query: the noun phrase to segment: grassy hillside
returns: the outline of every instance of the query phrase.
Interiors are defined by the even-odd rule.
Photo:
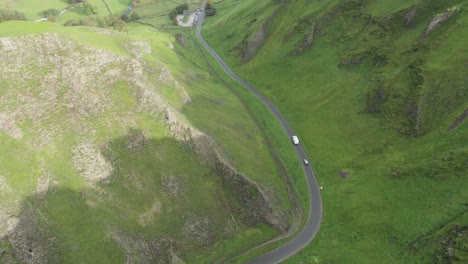
[[[278,163],[272,156],[268,141],[251,113],[247,111],[241,101],[206,67],[204,59],[180,55],[190,51],[176,44],[173,35],[139,25],[132,25],[128,34],[91,27],[63,27],[52,23],[4,22],[0,24],[0,56],[3,62],[0,71],[0,162],[0,263],[13,263],[20,261],[83,263],[165,263],[179,260],[202,263],[230,258],[256,245],[276,236],[291,223],[286,211],[292,208]],[[246,176],[260,185],[251,183]]]
[[[62,15],[67,19],[78,17],[83,17],[85,14],[82,4],[70,5],[67,0],[52,0],[44,1],[22,0],[0,0],[0,9],[13,10],[22,11],[28,20],[35,20],[43,17],[42,12],[49,9],[54,9],[61,10],[68,7],[70,11]],[[118,13],[126,9],[131,2],[130,0],[106,0],[105,3],[101,0],[87,0],[88,3],[96,7],[97,13],[101,15],[109,15],[109,10],[113,13]],[[106,8],[106,3],[109,9]]]
[[[305,250],[291,259],[289,263],[374,263],[377,258],[384,263],[425,263],[433,261],[466,261],[467,226],[466,207],[468,180],[468,142],[466,121],[454,123],[468,109],[467,58],[468,51],[465,43],[468,38],[466,1],[377,1],[231,1],[227,0],[216,4],[218,15],[208,18],[203,32],[210,44],[247,80],[256,86],[277,105],[297,132],[311,158],[323,186],[324,216],[322,227],[317,239]],[[435,27],[429,26],[434,19],[441,22]]]

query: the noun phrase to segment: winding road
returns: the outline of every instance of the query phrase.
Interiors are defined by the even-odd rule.
[[[317,182],[316,176],[311,165],[304,165],[303,160],[308,158],[304,150],[301,145],[293,145],[297,154],[299,161],[301,162],[306,179],[309,192],[310,205],[308,219],[302,230],[291,240],[279,247],[255,258],[249,261],[250,264],[257,264],[278,263],[295,254],[308,245],[313,240],[319,229],[322,216],[322,206],[320,192],[320,187]],[[292,129],[278,109],[262,94],[250,84],[235,74],[226,64],[221,58],[208,44],[203,38],[201,34],[202,25],[204,18],[204,12],[207,0],[203,0],[201,7],[202,11],[199,15],[196,31],[196,36],[200,42],[218,62],[224,71],[250,91],[256,95],[269,109],[275,116],[289,136],[290,138],[295,134]]]

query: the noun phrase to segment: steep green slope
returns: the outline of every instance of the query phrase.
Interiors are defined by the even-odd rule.
[[[310,247],[291,259],[291,263],[316,261],[326,263],[374,263],[377,259],[384,263],[426,263],[435,259],[440,261],[466,258],[466,233],[462,233],[455,246],[442,243],[441,238],[451,237],[451,225],[466,226],[468,221],[465,215],[468,184],[468,150],[467,123],[462,121],[468,107],[467,60],[468,49],[465,43],[468,38],[466,1],[377,1],[231,1],[227,0],[217,4],[218,15],[207,20],[204,35],[208,41],[241,75],[264,93],[277,105],[297,132],[308,152],[318,173],[319,181],[323,185],[324,217],[320,233]],[[455,247],[456,257],[443,254],[455,251],[450,247]],[[431,242],[417,243],[423,239]]]
[[[182,261],[205,263],[231,257],[276,236],[291,224],[285,212],[291,208],[282,179],[258,125],[236,97],[220,83],[218,78],[205,70],[202,61],[189,60],[179,55],[181,47],[174,47],[173,35],[142,26],[133,26],[128,34],[97,28],[79,27],[67,28],[51,23],[5,22],[0,24],[0,114],[0,263],[12,263],[30,261],[42,263],[163,263]],[[211,114],[212,104],[221,105]]]

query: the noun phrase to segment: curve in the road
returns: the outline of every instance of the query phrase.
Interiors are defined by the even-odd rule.
[[[316,176],[311,165],[307,165],[303,164],[303,160],[308,158],[304,150],[301,145],[294,145],[295,150],[302,165],[305,175],[309,192],[310,205],[308,219],[302,230],[291,240],[279,247],[255,258],[247,263],[256,264],[277,263],[282,261],[295,254],[309,244],[318,232],[320,226],[322,215],[322,206],[320,192],[320,187],[317,182]],[[267,98],[251,85],[234,73],[221,58],[208,44],[203,38],[201,34],[201,30],[204,17],[204,10],[207,0],[203,0],[201,7],[202,11],[199,16],[196,31],[196,36],[200,42],[217,61],[224,70],[229,75],[258,97],[269,109],[280,123],[290,138],[295,134],[281,113]]]

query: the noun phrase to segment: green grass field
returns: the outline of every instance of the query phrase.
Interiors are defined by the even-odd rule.
[[[420,50],[412,53],[406,51],[414,47],[432,16],[458,4],[466,7],[466,1],[453,1],[442,3],[431,1],[367,1],[367,5],[357,1],[350,1],[339,9],[334,6],[340,1],[296,1],[279,6],[270,1],[224,1],[216,5],[219,14],[208,19],[204,28],[204,35],[212,46],[247,80],[269,97],[288,119],[306,148],[323,187],[324,220],[316,240],[304,251],[286,262],[292,263],[375,263],[376,258],[383,263],[427,263],[438,253],[433,250],[423,250],[423,246],[408,250],[419,237],[430,237],[432,249],[439,243],[436,235],[430,235],[448,225],[467,225],[466,211],[467,187],[467,122],[447,134],[448,126],[468,107],[466,79],[466,48],[464,40],[468,38],[465,9],[419,43]],[[417,99],[421,109],[420,135],[416,137],[402,135],[399,131],[411,126],[411,120],[400,105],[414,94],[409,93],[413,80],[407,69],[412,62],[421,60],[423,64],[419,67],[423,80]],[[263,20],[274,13],[274,17],[267,26],[265,42],[253,59],[246,63],[241,60],[243,45],[254,35]],[[365,112],[367,94],[378,85],[378,81],[384,85],[387,99],[376,115]],[[319,26],[312,47],[302,55],[293,55],[293,51],[302,43],[302,37],[316,20]],[[404,27],[403,15],[416,3],[418,8],[414,25]],[[394,13],[387,30],[379,29],[380,21]],[[377,54],[387,59],[385,66],[376,65]],[[349,179],[341,179],[339,173],[343,170],[349,173]],[[466,239],[460,241],[457,247],[461,250],[466,246]],[[359,58],[359,62],[354,65],[343,61]]]
[[[12,10],[20,11],[26,16],[27,20],[35,20],[43,17],[42,12],[48,9],[55,9],[59,11],[68,7],[68,11],[56,18],[56,23],[63,24],[69,20],[74,19],[78,20],[87,16],[82,4],[71,5],[70,6],[66,0],[39,1],[21,0],[17,1],[7,0],[0,0],[0,9]],[[88,3],[96,7],[97,12],[96,16],[106,17],[111,13],[119,14],[125,10],[131,2],[130,0],[106,0],[108,9],[102,0],[87,0]]]
[[[173,25],[173,23],[169,17],[169,13],[173,10],[179,5],[183,4],[187,4],[189,6],[189,10],[193,11],[198,8],[201,2],[200,0],[192,1],[175,1],[153,0],[145,0],[140,3],[135,9],[140,18],[137,20],[140,22],[151,25],[155,27],[165,27]]]
[[[7,0],[0,0],[0,9],[4,9],[12,11],[19,11],[25,15],[27,20],[34,20],[44,18],[42,12],[49,9],[61,10],[67,8],[68,11],[59,16],[55,17],[54,22],[62,25],[71,20],[75,20],[79,21],[87,17],[86,10],[82,4],[69,5],[66,0],[44,1],[39,2],[26,0],[15,1]],[[199,7],[201,1],[192,1],[188,2],[182,1],[150,0],[139,0],[136,4],[132,12],[135,12],[139,18],[137,21],[144,24],[159,28],[173,27],[173,22],[169,19],[169,14],[173,9],[179,5],[186,3],[192,11]],[[92,15],[93,18],[104,18],[112,14],[120,15],[126,10],[132,1],[128,0],[98,0],[87,0],[88,3],[94,7],[97,13]]]
[[[67,2],[62,0],[35,1],[27,0],[0,0],[0,9],[14,10],[19,11],[25,14],[26,18],[30,20],[34,20],[42,17],[42,11],[52,8],[60,10],[68,6]]]

